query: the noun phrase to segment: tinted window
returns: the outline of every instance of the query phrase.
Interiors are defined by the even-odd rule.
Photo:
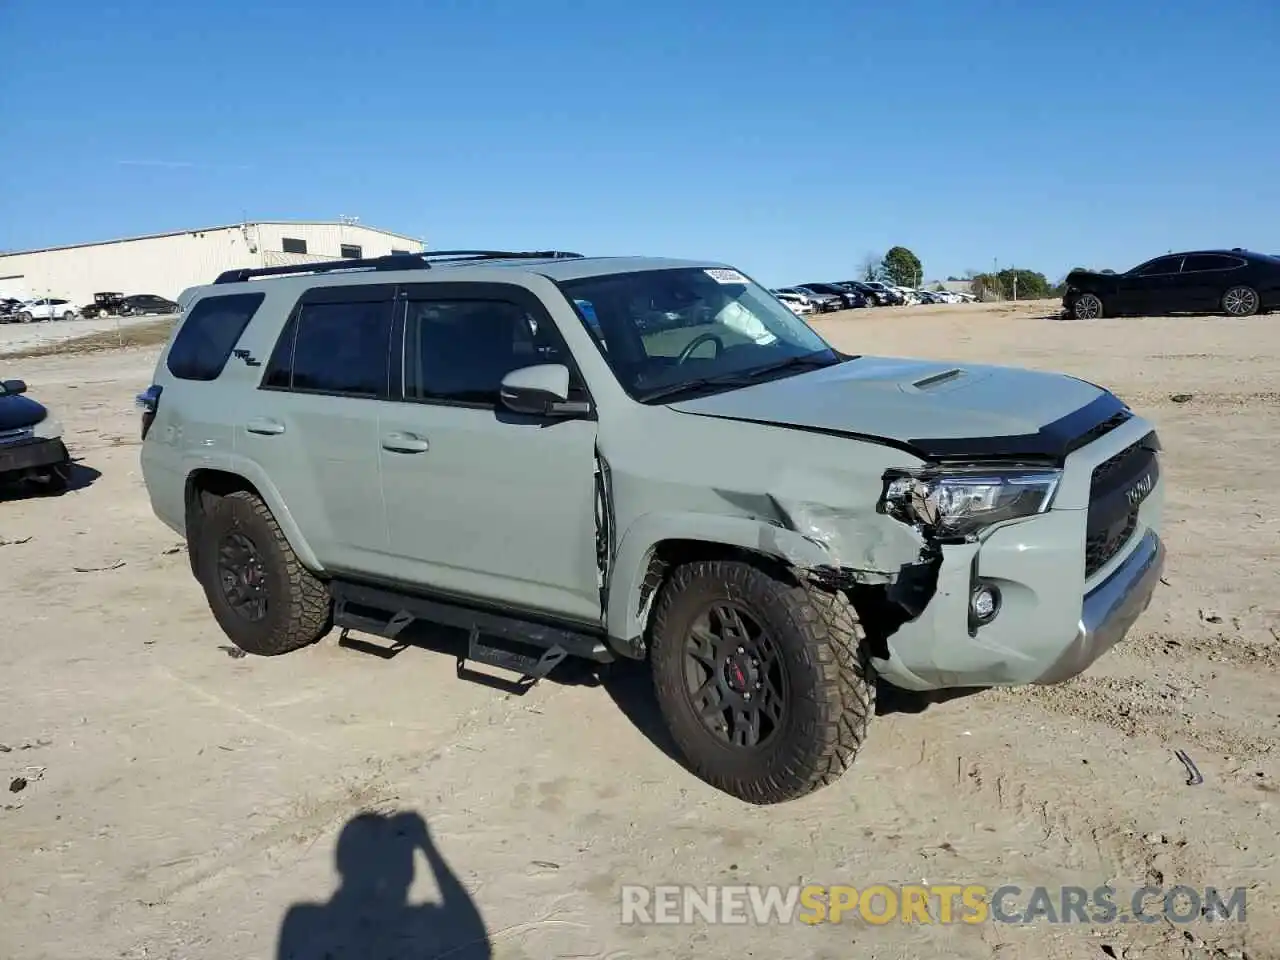
[[[390,300],[368,302],[316,303],[301,305],[286,326],[269,363],[263,386],[296,390],[369,397],[386,397],[389,389],[389,365],[392,312]]]
[[[1182,258],[1174,256],[1160,258],[1149,263],[1139,270],[1139,274],[1143,276],[1178,273]]]
[[[1218,270],[1229,270],[1242,266],[1244,262],[1240,259],[1223,255],[1209,254],[1198,254],[1188,256],[1184,262],[1182,272]]]
[[[460,403],[497,404],[501,380],[512,370],[541,363],[568,363],[567,353],[549,320],[539,320],[515,303],[492,300],[466,301],[410,301],[406,323],[406,396],[418,399]]]
[[[282,239],[282,251],[288,253],[303,254],[307,254],[307,244],[304,239],[290,238],[286,237]]]
[[[358,259],[362,257],[362,247],[358,245],[342,244],[340,247],[340,258],[351,258]]]
[[[212,381],[220,375],[236,343],[264,299],[262,292],[207,297],[198,301],[190,312],[174,340],[167,359],[167,367],[174,376],[188,380]]]

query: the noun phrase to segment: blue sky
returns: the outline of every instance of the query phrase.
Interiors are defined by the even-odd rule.
[[[547,248],[713,258],[734,263],[768,284],[849,278],[868,254],[901,243],[918,252],[929,278],[1013,263],[1057,277],[1074,265],[1120,269],[1171,248],[1236,245],[1280,253],[1280,2],[1247,0],[1224,4],[1178,0],[1083,0],[1031,3],[1014,0],[801,0],[773,4],[754,0],[432,0],[395,4],[336,2],[1,0],[0,31],[7,51],[0,81],[0,249],[20,249],[251,219],[329,219],[345,214],[446,247]]]

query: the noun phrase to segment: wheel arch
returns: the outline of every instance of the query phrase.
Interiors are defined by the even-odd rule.
[[[235,469],[199,467],[188,472],[184,488],[185,526],[187,534],[189,559],[194,573],[196,562],[194,533],[198,530],[200,519],[217,499],[238,491],[246,491],[260,498],[271,511],[290,546],[303,566],[316,573],[322,572],[322,567],[298,525],[275,487],[262,471],[253,469],[251,465],[238,464]]]
[[[631,524],[620,539],[610,573],[606,607],[606,631],[612,646],[625,657],[643,658],[646,648],[646,637],[655,598],[673,567],[698,560],[734,558],[765,566],[774,575],[795,577],[797,568],[822,566],[830,557],[821,546],[793,531],[753,518],[681,513],[644,515]]]

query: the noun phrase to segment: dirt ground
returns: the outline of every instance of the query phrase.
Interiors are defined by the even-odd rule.
[[[887,702],[854,769],[838,784],[792,805],[751,809],[699,783],[670,758],[639,673],[597,687],[574,671],[521,697],[456,678],[447,639],[432,633],[391,659],[339,646],[336,636],[282,659],[235,658],[208,612],[178,539],[151,516],[140,476],[135,394],[148,384],[156,349],[0,362],[64,418],[79,466],[76,489],[56,499],[0,498],[0,587],[5,633],[0,652],[0,956],[23,960],[274,958],[287,912],[290,932],[344,919],[363,894],[381,901],[383,925],[402,924],[416,939],[395,957],[758,958],[1280,958],[1280,594],[1276,593],[1280,540],[1280,317],[1061,321],[1043,304],[865,310],[816,322],[846,351],[1016,364],[1065,371],[1108,386],[1157,423],[1167,452],[1167,581],[1133,634],[1083,677],[1059,687],[980,693],[919,709]],[[921,884],[1116,885],[1122,896],[1143,885],[1247,888],[1247,922],[913,925],[620,926],[619,884]],[[1205,778],[1191,787],[1174,749],[1186,750]],[[391,822],[352,819],[366,811],[404,814]]]

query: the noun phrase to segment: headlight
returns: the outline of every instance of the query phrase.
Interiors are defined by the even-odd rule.
[[[885,475],[886,484],[881,506],[884,512],[907,524],[922,526],[932,534],[946,538],[972,538],[980,530],[1003,521],[1033,516],[1049,509],[1062,475],[1060,470],[1049,469],[995,470],[988,468],[955,468],[912,471],[892,471]]]

